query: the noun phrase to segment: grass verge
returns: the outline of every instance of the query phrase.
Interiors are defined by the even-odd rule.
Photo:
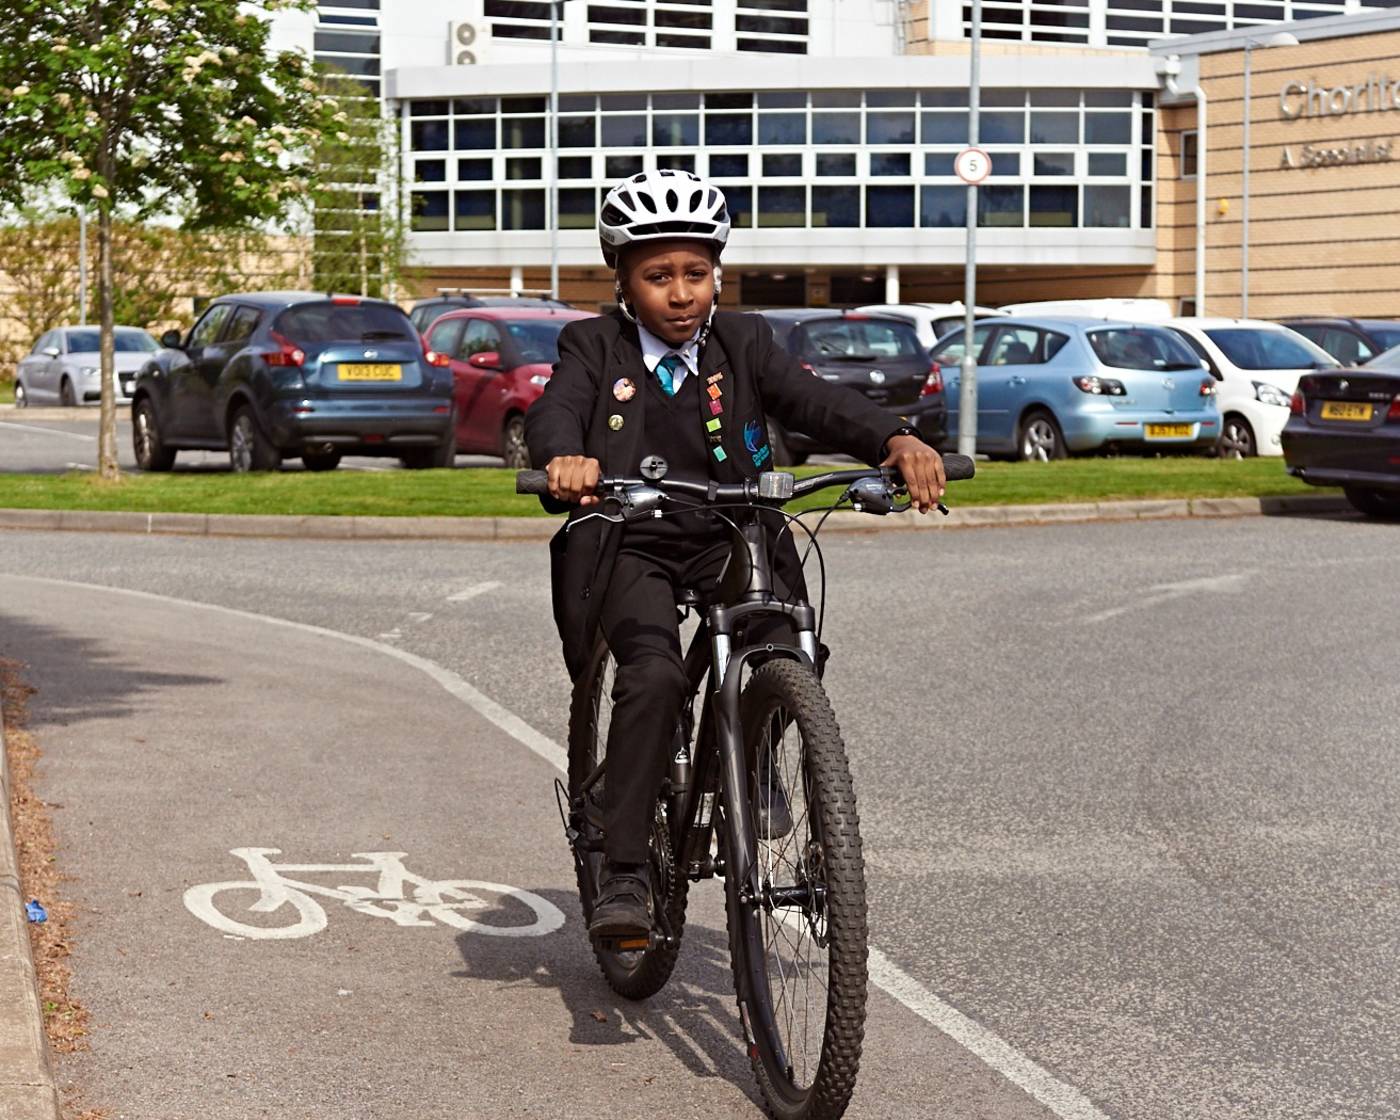
[[[309,473],[296,471],[257,475],[204,472],[128,476],[113,484],[86,473],[59,475],[0,474],[0,508],[239,514],[359,516],[541,516],[537,500],[514,494],[514,471],[478,468],[464,470]],[[976,480],[950,485],[949,504],[966,506],[1209,497],[1263,497],[1316,491],[1286,474],[1279,458],[1228,462],[1190,458],[1159,459],[1080,459],[1046,464],[980,463]],[[821,501],[806,501],[808,507],[829,503],[835,492],[827,492]],[[816,473],[819,468],[803,468],[802,474]]]
[[[10,404],[14,403],[14,381],[6,379],[0,379],[0,404]]]

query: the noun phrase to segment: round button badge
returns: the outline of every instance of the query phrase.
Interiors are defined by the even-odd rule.
[[[990,155],[983,149],[976,147],[968,147],[959,152],[955,159],[954,166],[955,173],[961,180],[970,185],[980,185],[991,174],[992,164]]]

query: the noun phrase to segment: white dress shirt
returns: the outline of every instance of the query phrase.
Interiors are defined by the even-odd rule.
[[[639,322],[638,329],[644,363],[649,373],[654,375],[656,367],[667,354],[676,353],[681,359],[682,365],[673,372],[672,379],[673,389],[678,392],[688,374],[698,374],[698,339],[700,327],[688,341],[677,346],[671,346],[650,332]]]

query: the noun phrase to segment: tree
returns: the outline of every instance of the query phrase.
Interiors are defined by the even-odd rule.
[[[307,192],[307,155],[338,109],[322,95],[309,58],[297,51],[269,52],[269,13],[314,7],[313,0],[0,0],[0,162],[11,172],[0,180],[0,201],[18,204],[37,188],[55,187],[97,216],[97,301],[102,343],[102,405],[98,469],[104,478],[118,477],[113,386],[114,220],[118,214],[139,221],[157,215],[178,216],[189,229],[249,227],[281,216]]]

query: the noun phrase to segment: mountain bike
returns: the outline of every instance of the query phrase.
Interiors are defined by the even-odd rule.
[[[689,883],[717,876],[724,878],[731,963],[741,1025],[765,1110],[779,1120],[833,1120],[845,1112],[856,1082],[863,1038],[867,989],[867,924],[864,867],[856,800],[842,736],[820,678],[820,612],[809,603],[775,589],[768,524],[779,518],[804,532],[819,562],[824,610],[825,573],[817,538],[826,513],[845,507],[881,515],[909,508],[899,476],[887,468],[833,471],[800,480],[777,470],[733,485],[667,478],[665,461],[653,455],[642,462],[642,477],[600,480],[601,517],[620,522],[705,508],[730,528],[731,553],[715,590],[681,589],[676,598],[681,617],[699,619],[683,660],[689,689],[670,750],[672,759],[651,820],[649,850],[656,927],[648,938],[592,939],[595,955],[608,984],[624,998],[645,999],[665,986],[679,958]],[[601,640],[574,686],[569,722],[567,786],[555,782],[561,815],[574,858],[585,923],[591,916],[603,860],[603,799],[614,662]],[[782,508],[789,501],[836,486],[843,491],[813,529]],[[755,622],[785,619],[792,642],[750,641]],[[518,472],[518,493],[547,493],[545,471]],[[949,480],[972,478],[973,460],[950,454],[943,459]],[[781,796],[789,812],[781,821],[754,809]]]

